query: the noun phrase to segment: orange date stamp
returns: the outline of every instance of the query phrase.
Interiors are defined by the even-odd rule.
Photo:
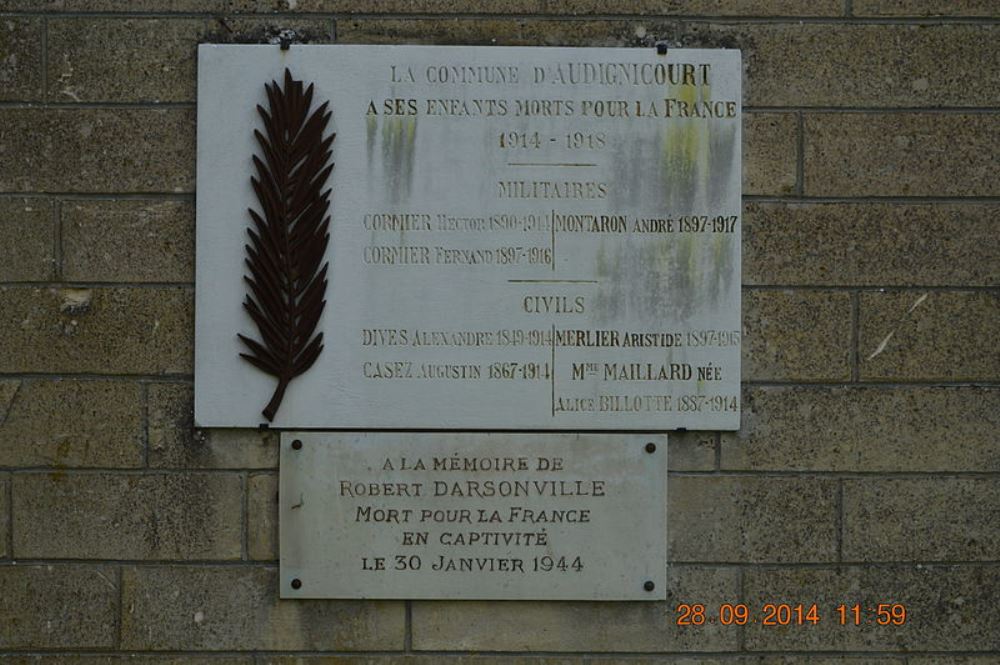
[[[696,627],[706,625],[729,625],[742,626],[756,624],[764,626],[807,626],[830,622],[843,626],[875,625],[880,626],[902,626],[907,622],[908,614],[906,606],[900,603],[841,604],[822,611],[818,604],[764,603],[758,608],[742,603],[722,603],[717,608],[701,603],[679,603],[675,609],[675,624],[684,627]]]

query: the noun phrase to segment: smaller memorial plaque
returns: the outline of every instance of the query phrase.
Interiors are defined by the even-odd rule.
[[[661,600],[666,598],[666,435],[295,432],[281,434],[280,497],[280,576],[282,598]]]

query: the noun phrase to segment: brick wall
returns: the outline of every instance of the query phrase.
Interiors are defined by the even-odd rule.
[[[1000,660],[1000,169],[1000,6],[991,0],[52,0],[0,0],[0,664],[149,662],[174,665],[256,663],[352,665],[372,662],[602,664],[643,662],[983,664]],[[192,430],[195,92],[196,43],[264,41],[288,27],[310,42],[644,46],[664,38],[674,45],[742,48],[745,68],[744,419],[739,433],[683,433],[670,442],[668,603],[278,601],[276,586],[276,444],[257,432]],[[818,602],[825,613],[820,626],[675,626],[677,602]],[[831,608],[844,600],[906,603],[911,618],[904,627],[839,627]]]

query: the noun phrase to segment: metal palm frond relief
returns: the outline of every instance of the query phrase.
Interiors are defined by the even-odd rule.
[[[323,350],[323,332],[315,332],[325,306],[328,264],[324,260],[329,238],[330,189],[324,189],[333,166],[329,162],[334,134],[324,137],[324,132],[332,115],[326,101],[310,114],[314,89],[312,83],[307,88],[286,69],[282,88],[275,80],[265,86],[269,109],[257,106],[265,131],[253,131],[260,150],[253,158],[256,174],[251,180],[260,212],[248,208],[252,224],[248,231],[250,243],[245,245],[245,264],[249,272],[244,278],[248,289],[243,306],[257,327],[260,341],[238,334],[248,352],[239,354],[243,359],[277,379],[278,383],[262,414],[272,422],[290,382],[310,368]]]

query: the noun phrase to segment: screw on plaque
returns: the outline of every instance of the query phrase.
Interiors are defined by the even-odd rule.
[[[300,450],[302,447],[302,441],[299,439],[294,439],[291,445],[292,449],[296,450]]]
[[[645,446],[645,451],[650,454],[654,453],[656,451],[656,447],[655,443],[651,442],[647,442]]]
[[[654,590],[655,589],[655,585],[653,581],[646,581],[643,586],[644,590],[648,592],[650,592]]]
[[[302,587],[302,583],[300,579],[296,578],[291,581],[291,587],[296,590],[300,589]]]

